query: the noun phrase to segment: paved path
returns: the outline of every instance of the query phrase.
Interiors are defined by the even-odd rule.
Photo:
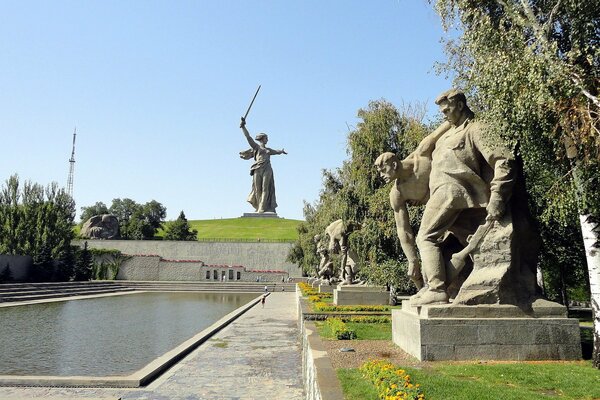
[[[301,356],[296,311],[296,295],[292,292],[270,294],[263,309],[259,303],[193,352],[161,377],[145,388],[137,389],[34,388],[0,387],[0,399],[79,399],[92,398],[109,399],[188,400],[211,399],[248,399],[275,400],[280,399],[299,400],[304,398],[302,384]]]

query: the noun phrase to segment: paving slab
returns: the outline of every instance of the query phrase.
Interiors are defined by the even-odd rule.
[[[213,399],[282,399],[299,400],[304,398],[302,378],[301,355],[297,317],[296,295],[292,292],[276,292],[267,297],[264,307],[259,303],[231,324],[218,333],[147,387],[136,389],[113,389],[38,387],[0,387],[0,398],[47,399],[86,399],[101,398],[105,399],[190,400]]]

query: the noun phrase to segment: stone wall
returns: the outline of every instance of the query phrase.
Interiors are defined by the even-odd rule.
[[[249,270],[243,266],[235,265],[206,265],[203,261],[183,260],[167,260],[157,255],[142,256],[138,255],[129,257],[121,263],[117,276],[117,280],[154,281],[211,281],[254,282],[258,281],[265,282],[280,282],[288,278],[287,272],[274,270],[266,271]]]
[[[252,270],[262,271],[267,270],[277,270],[286,271],[290,277],[302,277],[302,270],[295,265],[285,260],[293,243],[228,242],[165,241],[108,240],[107,240],[88,240],[88,247],[93,248],[116,249],[125,254],[134,255],[158,255],[165,259],[174,260],[202,260],[205,264],[220,265],[240,265]],[[81,245],[81,242],[75,243]]]
[[[342,388],[334,368],[323,344],[314,322],[305,320],[304,313],[308,310],[308,306],[302,299],[297,285],[297,294],[299,325],[302,336],[302,362],[305,397],[308,400],[344,400]]]

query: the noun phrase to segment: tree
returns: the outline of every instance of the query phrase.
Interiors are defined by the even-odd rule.
[[[183,211],[181,211],[177,219],[167,225],[164,238],[166,240],[193,241],[197,240],[197,236],[198,232],[196,229],[191,229]]]
[[[107,206],[102,202],[97,202],[93,205],[88,207],[81,207],[82,212],[80,218],[82,223],[83,223],[92,217],[98,215],[109,214],[109,210]]]
[[[544,177],[537,181],[528,178],[528,190],[539,197],[531,197],[543,229],[551,230],[553,225],[580,225],[585,249],[594,317],[594,365],[600,369],[600,254],[598,250],[600,205],[597,189],[600,182],[600,102],[598,95],[600,84],[600,0],[483,0],[437,0],[436,6],[446,27],[456,24],[462,34],[458,39],[447,43],[449,60],[445,68],[457,71],[456,82],[469,92],[488,123],[504,141],[520,146],[526,177]],[[555,154],[555,159],[549,159],[547,154]],[[581,247],[579,239],[575,244]]]
[[[349,131],[347,150],[349,157],[339,169],[323,171],[323,185],[317,202],[313,205],[305,203],[304,210],[305,222],[298,227],[299,238],[292,248],[287,259],[298,264],[308,273],[312,272],[319,261],[316,255],[315,235],[323,233],[326,226],[337,219],[350,220],[361,223],[362,228],[350,236],[351,247],[355,249],[361,258],[362,276],[372,282],[379,284],[389,284],[406,292],[410,288],[406,273],[406,260],[400,249],[393,215],[388,196],[390,189],[378,175],[374,162],[381,153],[391,151],[403,157],[409,154],[430,130],[420,122],[424,114],[422,105],[400,111],[390,103],[384,100],[370,101],[368,107],[358,111],[359,122],[355,128]],[[411,221],[417,226],[420,216],[418,210],[412,210]]]
[[[74,281],[88,281],[92,277],[93,265],[93,257],[88,247],[88,243],[84,241],[84,247],[77,252],[76,261],[74,272]]]
[[[119,221],[119,231],[122,239],[134,239],[138,240],[147,239],[152,239],[158,230],[162,225],[166,216],[166,208],[160,203],[154,200],[142,205],[129,198],[121,199],[116,197],[112,202],[108,212],[116,216]]]
[[[75,207],[73,199],[61,188],[55,183],[44,186],[26,181],[22,186],[17,175],[12,175],[0,189],[0,253],[11,254],[29,255],[33,258],[41,277],[46,278],[51,276],[53,268],[53,260],[58,259],[69,246],[74,237],[73,224],[75,213]]]

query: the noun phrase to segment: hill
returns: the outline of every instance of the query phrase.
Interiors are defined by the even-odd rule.
[[[298,238],[297,227],[302,221],[296,220],[277,218],[232,218],[230,219],[194,220],[188,221],[192,228],[198,230],[198,237],[200,240],[205,239],[225,239],[262,240],[272,240],[293,241]],[[158,232],[157,236],[163,236],[164,232],[162,230]],[[165,222],[166,227],[169,222]]]

